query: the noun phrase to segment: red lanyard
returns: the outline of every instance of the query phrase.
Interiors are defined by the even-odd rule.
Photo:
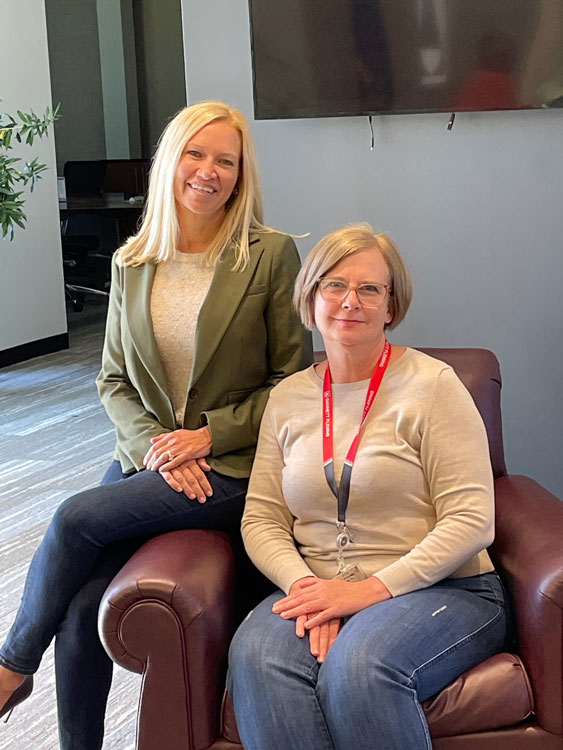
[[[336,483],[334,472],[333,421],[332,380],[328,363],[325,371],[323,387],[323,463],[325,475],[328,485],[338,501],[338,524],[345,524],[346,511],[349,497],[351,474],[358,447],[361,431],[379,388],[390,359],[391,346],[386,339],[383,351],[376,365],[369,384],[360,425],[349,449],[344,462],[339,487]]]

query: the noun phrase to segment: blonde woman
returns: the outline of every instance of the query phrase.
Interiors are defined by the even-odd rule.
[[[100,486],[69,498],[58,509],[31,564],[20,608],[0,653],[0,716],[6,715],[31,692],[33,675],[49,642],[56,636],[56,662],[60,741],[62,750],[98,750],[102,747],[105,706],[111,680],[111,663],[97,638],[96,621],[98,603],[108,582],[143,539],[165,531],[186,528],[214,528],[237,534],[261,417],[272,386],[312,362],[311,339],[290,307],[293,286],[300,264],[293,239],[264,226],[255,154],[249,128],[241,113],[220,102],[203,102],[183,109],[169,124],[161,137],[152,168],[146,208],[141,228],[116,254],[101,371],[97,381],[101,400],[116,430],[115,458]]]
[[[402,322],[411,301],[411,280],[395,244],[364,224],[335,231],[321,240],[305,261],[296,282],[295,304],[306,327],[316,326],[323,336],[327,360],[294,375],[273,390],[264,416],[241,529],[249,557],[281,589],[259,604],[240,626],[231,645],[229,687],[244,748],[250,750],[282,747],[291,750],[431,750],[431,741],[420,702],[441,690],[464,671],[503,649],[508,632],[504,592],[486,550],[494,535],[493,485],[486,432],[472,398],[449,366],[422,353],[387,341],[386,332]]]

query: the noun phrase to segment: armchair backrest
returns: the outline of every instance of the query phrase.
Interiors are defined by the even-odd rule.
[[[543,729],[560,737],[563,733],[563,640],[563,502],[530,478],[517,475],[507,475],[503,453],[500,396],[501,381],[498,361],[491,351],[479,349],[420,349],[426,353],[451,365],[471,394],[484,421],[488,434],[490,454],[495,480],[495,541],[489,550],[494,564],[510,594],[517,634],[517,647],[531,682],[535,700],[535,713],[539,724]]]
[[[506,475],[506,469],[504,457],[500,402],[501,378],[498,360],[492,352],[486,349],[468,348],[420,348],[421,351],[452,366],[458,376],[472,396],[484,422],[488,435],[490,455],[494,478],[497,479]]]

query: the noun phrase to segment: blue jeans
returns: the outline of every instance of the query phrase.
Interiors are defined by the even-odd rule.
[[[264,600],[240,626],[231,644],[228,686],[245,750],[262,750],[280,747],[292,750],[420,750],[432,748],[431,741],[421,702],[435,694],[465,671],[503,649],[509,636],[504,591],[498,575],[491,573],[460,579],[446,579],[432,586],[370,606],[347,619],[322,665],[310,654],[308,637],[301,639],[295,635],[295,620],[285,620],[271,612],[272,604],[284,595],[279,591]]]
[[[102,647],[97,631],[97,613],[101,598],[110,581],[138,547],[148,538],[167,531],[190,528],[219,530],[238,536],[248,480],[231,478],[212,471],[207,474],[214,493],[203,505],[172,490],[157,472],[143,471],[127,476],[122,474],[120,464],[114,461],[104,478],[102,486],[74,495],[59,506],[30,565],[19,610],[0,653],[0,663],[12,670],[24,674],[34,673],[52,639],[56,636],[55,650],[60,746],[63,750],[99,750],[102,746],[105,709],[112,676],[112,663]]]

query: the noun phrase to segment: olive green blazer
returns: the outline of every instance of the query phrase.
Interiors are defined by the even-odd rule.
[[[244,477],[249,475],[261,420],[270,389],[283,378],[310,365],[313,359],[311,336],[302,326],[292,308],[293,285],[300,266],[299,256],[292,238],[279,233],[260,232],[250,235],[250,262],[243,271],[233,271],[234,251],[230,248],[216,265],[208,293],[199,313],[196,330],[194,360],[190,377],[184,427],[194,430],[208,423],[212,434],[213,446],[209,462],[213,469],[230,476]],[[152,436],[176,429],[175,418],[153,332],[150,314],[150,299],[156,264],[149,263],[136,267],[120,267],[113,261],[112,282],[101,371],[96,381],[101,400],[116,429],[115,457],[119,460],[125,473],[141,469]]]

